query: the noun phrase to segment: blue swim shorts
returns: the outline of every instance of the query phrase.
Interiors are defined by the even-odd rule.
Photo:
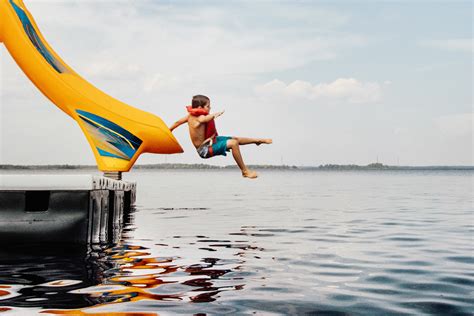
[[[228,136],[217,136],[215,140],[212,145],[211,147],[209,143],[206,143],[200,146],[197,150],[198,153],[201,158],[209,158],[214,156],[221,155],[226,156],[226,152],[230,150],[227,149],[227,140],[232,139],[232,137]]]

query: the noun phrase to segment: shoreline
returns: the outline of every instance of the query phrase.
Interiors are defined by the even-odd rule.
[[[248,165],[249,168],[255,169],[278,170],[307,171],[417,171],[451,171],[455,170],[460,171],[474,171],[474,166],[398,166],[384,165],[380,163],[373,163],[368,165],[357,165],[353,164],[347,165],[329,164],[317,166],[272,165]],[[131,170],[219,170],[238,169],[235,165],[222,166],[203,164],[159,163],[161,164],[151,164],[135,165]],[[97,170],[96,165],[20,165],[4,164],[0,166],[0,171],[5,170],[11,171],[32,170]]]

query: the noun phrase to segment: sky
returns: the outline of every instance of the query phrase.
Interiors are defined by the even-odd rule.
[[[273,138],[274,144],[241,147],[246,164],[314,166],[325,164],[369,164],[377,161],[389,165],[474,165],[473,122],[473,3],[468,1],[122,1],[24,0],[43,35],[59,56],[80,75],[108,94],[126,103],[159,116],[169,125],[186,114],[185,107],[196,93],[210,96],[213,110],[226,112],[215,121],[220,135]],[[0,54],[0,164],[96,164],[92,152],[78,125],[41,94],[21,71],[2,44]],[[185,126],[173,132],[186,152],[175,155],[142,155],[136,163],[206,163],[218,165],[234,165],[231,155],[201,161],[192,145]]]

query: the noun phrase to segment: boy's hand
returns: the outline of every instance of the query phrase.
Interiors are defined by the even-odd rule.
[[[224,110],[220,112],[216,112],[214,115],[215,119],[216,118],[222,115],[225,111]]]

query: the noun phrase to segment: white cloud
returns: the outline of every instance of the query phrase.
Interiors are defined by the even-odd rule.
[[[191,73],[196,75],[209,74],[256,74],[295,68],[316,60],[333,59],[340,53],[357,46],[365,45],[366,39],[359,35],[338,31],[349,19],[333,10],[323,10],[314,5],[256,4],[244,3],[237,5],[205,6],[157,4],[150,2],[144,2],[133,5],[127,1],[117,5],[106,2],[90,3],[74,2],[70,5],[55,3],[47,5],[41,2],[34,2],[30,8],[45,36],[57,50],[80,69],[89,70],[91,64],[113,63],[127,65],[133,60],[134,65],[150,73],[173,74],[183,75]],[[77,39],[86,37],[87,41]],[[67,16],[67,24],[63,23]]]
[[[185,79],[190,79],[174,75],[166,75],[158,73],[150,76],[145,79],[144,88],[144,92],[160,91],[160,92],[173,90],[178,88],[187,81],[190,81]]]
[[[445,50],[451,51],[462,52],[469,52],[474,53],[474,40],[471,38],[461,38],[457,39],[453,39],[431,40],[425,40],[420,42],[421,47],[422,46]]]
[[[84,71],[85,75],[91,76],[95,76],[109,78],[113,79],[122,78],[140,73],[142,70],[139,65],[129,63],[125,63],[125,64],[115,60],[102,60],[91,63],[85,67]]]
[[[382,95],[382,84],[375,82],[362,82],[352,78],[340,78],[330,83],[326,83],[312,84],[309,82],[297,80],[287,85],[286,83],[277,79],[255,88],[256,93],[261,96],[298,98],[310,100],[337,100],[350,103],[373,103],[379,101]],[[389,82],[385,82],[384,84],[389,84]]]

